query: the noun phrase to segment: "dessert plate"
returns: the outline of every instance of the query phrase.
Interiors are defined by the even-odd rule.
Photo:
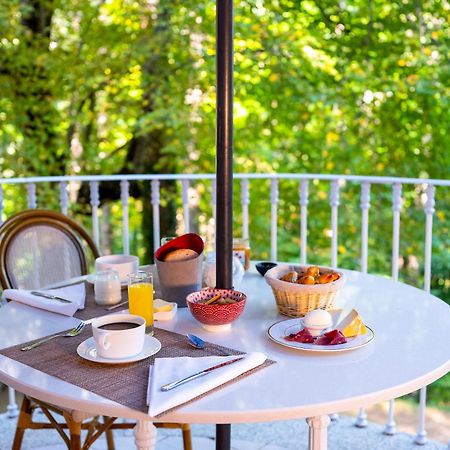
[[[302,329],[301,319],[296,318],[279,321],[268,328],[268,334],[270,339],[279,344],[288,347],[301,350],[308,351],[332,353],[351,350],[365,346],[373,340],[375,335],[372,329],[366,325],[367,330],[366,334],[357,336],[352,338],[347,338],[347,342],[343,344],[331,345],[319,345],[308,343],[304,343],[286,340],[285,337],[292,333],[296,333]]]
[[[77,348],[78,355],[84,359],[95,362],[109,364],[121,364],[139,361],[155,354],[161,349],[161,342],[154,337],[146,335],[145,337],[143,350],[138,354],[125,358],[105,358],[98,355],[95,346],[94,338],[91,337],[82,342]]]

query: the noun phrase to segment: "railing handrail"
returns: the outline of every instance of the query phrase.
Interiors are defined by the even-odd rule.
[[[341,180],[359,182],[367,182],[373,184],[390,184],[394,183],[411,184],[427,184],[437,186],[450,186],[450,180],[440,179],[416,178],[367,176],[332,174],[304,174],[282,173],[277,174],[271,173],[234,173],[234,179],[283,179],[306,180],[316,179],[321,180]],[[0,184],[19,184],[49,182],[78,181],[120,181],[125,180],[129,181],[144,180],[183,180],[216,179],[216,174],[126,174],[104,175],[79,175],[57,176],[22,177],[8,178],[0,178]]]

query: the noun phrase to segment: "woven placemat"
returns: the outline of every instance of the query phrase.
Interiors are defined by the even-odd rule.
[[[1,354],[47,374],[51,375],[123,405],[136,410],[147,413],[149,408],[146,403],[149,372],[149,368],[154,362],[155,358],[188,356],[193,357],[235,355],[243,354],[243,352],[207,342],[206,348],[202,350],[195,349],[188,344],[185,336],[172,332],[155,328],[155,337],[162,343],[162,348],[156,355],[137,362],[125,364],[101,364],[85,360],[78,356],[76,352],[77,346],[86,339],[92,336],[91,326],[87,325],[80,335],[69,338],[59,337],[34,350],[23,352],[20,348],[36,341],[32,341],[1,350]],[[210,392],[217,390],[274,363],[272,360],[267,360],[264,364],[234,379]],[[204,396],[200,396],[186,403],[188,403]]]
[[[103,306],[95,304],[95,299],[94,286],[92,283],[85,281],[85,306],[83,310],[79,310],[75,312],[74,317],[82,320],[86,320],[97,317],[117,312],[121,308],[114,310],[110,311],[106,311],[107,305]],[[128,291],[125,287],[125,289],[121,289],[121,302],[128,300]],[[129,308],[127,304],[123,306],[123,309]]]

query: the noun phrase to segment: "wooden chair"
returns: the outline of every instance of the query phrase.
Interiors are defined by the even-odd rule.
[[[94,242],[84,228],[61,213],[47,210],[35,209],[21,212],[7,220],[0,228],[0,282],[3,289],[11,288],[34,289],[86,274],[89,270],[89,263],[99,256],[99,252]],[[100,435],[105,432],[109,450],[114,450],[113,429],[134,428],[134,423],[115,423],[116,418],[108,417],[99,418],[77,411],[71,411],[25,396],[22,403],[16,429],[12,450],[20,450],[25,429],[56,429],[63,439],[69,450],[87,450]],[[190,426],[185,424],[154,423],[157,428],[178,428],[182,430],[184,450],[192,450]],[[33,421],[33,412],[39,407],[50,422],[47,423]],[[83,444],[81,440],[81,430],[88,430]],[[65,422],[60,422],[55,418],[55,414],[62,416]],[[69,430],[69,435],[64,431]]]

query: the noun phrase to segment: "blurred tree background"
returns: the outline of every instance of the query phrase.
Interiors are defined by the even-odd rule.
[[[3,178],[33,176],[138,173],[214,173],[215,166],[215,1],[202,0],[28,0],[0,0],[0,164]],[[235,3],[235,172],[348,174],[448,179],[450,155],[447,133],[450,128],[449,87],[449,26],[450,6],[447,0],[360,0],[346,1],[322,0],[242,0]],[[401,233],[401,279],[419,287],[423,285],[425,217],[423,209],[424,185],[404,185]],[[391,186],[372,185],[368,271],[390,275],[392,223]],[[433,293],[450,302],[450,196],[447,189],[437,187],[433,242]],[[360,186],[348,183],[342,185],[339,219],[339,266],[355,269],[360,268]],[[310,183],[308,261],[315,263],[330,264],[330,228],[329,183],[316,180]],[[299,208],[298,183],[288,179],[280,182],[278,254],[280,260],[299,261]],[[147,261],[152,257],[150,183],[135,182],[131,183],[131,250]],[[250,182],[251,198],[250,235],[253,258],[266,260],[270,254],[269,182],[254,180]],[[119,183],[101,183],[102,218],[102,246],[105,251],[121,251],[120,223],[121,219]],[[180,210],[180,186],[172,181],[162,183],[161,233],[175,234]],[[211,221],[210,182],[192,183],[194,227],[204,234]],[[89,186],[72,183],[70,213],[89,225]],[[26,207],[25,187],[4,185],[4,216]],[[38,185],[38,206],[59,208],[56,185]],[[235,183],[235,230],[240,230],[240,187]]]

